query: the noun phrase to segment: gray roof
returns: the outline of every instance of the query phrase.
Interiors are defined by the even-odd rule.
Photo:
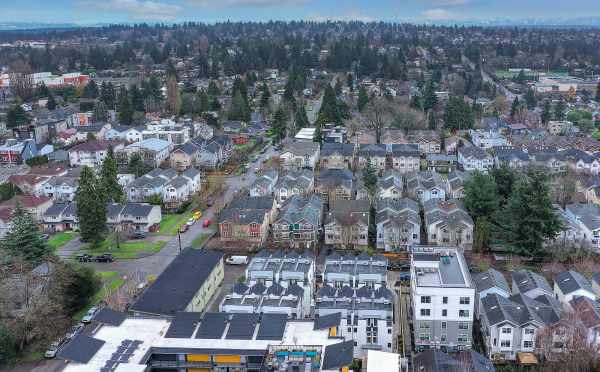
[[[358,151],[358,156],[363,157],[385,157],[387,153],[386,144],[360,144]]]
[[[131,307],[131,311],[167,316],[173,316],[176,312],[184,311],[215,267],[222,259],[222,253],[212,251],[187,248],[176,257],[156,280],[138,299]]]
[[[494,372],[495,368],[492,362],[484,356],[472,350],[460,352],[458,355],[452,356],[436,349],[431,349],[422,352],[416,355],[413,360],[414,368],[415,371],[437,372]]]
[[[480,292],[491,288],[496,287],[505,291],[510,295],[510,287],[503,274],[494,268],[491,268],[472,277],[475,284],[477,291]]]
[[[554,281],[564,295],[574,292],[581,289],[585,290],[591,293],[592,289],[591,282],[581,274],[575,271],[570,271],[565,271],[560,273],[555,276]]]
[[[407,157],[405,156],[419,157],[420,155],[418,144],[392,144],[391,146],[391,150],[392,156],[396,157],[397,156],[402,156]]]
[[[306,155],[313,156],[319,149],[319,144],[314,142],[300,141],[298,142],[287,142],[284,146],[282,153],[289,152],[296,156],[300,156],[304,157]]]
[[[317,317],[314,322],[314,330],[326,329],[329,328],[339,326],[341,323],[341,313],[339,312],[329,314]]]
[[[260,197],[238,197],[233,199],[230,203],[228,208],[249,209],[254,209],[271,210],[273,206],[274,200],[272,196],[262,196]]]
[[[321,199],[318,195],[314,194],[309,197],[304,198],[297,195],[293,196],[284,203],[277,219],[274,223],[279,224],[283,223],[292,224],[303,221],[319,228],[321,221],[322,203]]]
[[[460,153],[464,156],[462,157],[468,158],[472,157],[481,160],[489,157],[489,154],[484,150],[478,147],[474,146],[463,146],[458,149],[459,153]]]
[[[103,308],[97,312],[94,317],[94,321],[97,322],[114,326],[118,326],[125,320],[127,316],[125,313],[113,310],[109,308]]]
[[[321,157],[325,157],[333,155],[338,154],[345,157],[350,157],[354,154],[355,144],[335,143],[323,143],[321,150]]]
[[[274,314],[266,313],[262,315],[259,329],[256,338],[258,340],[282,340],[287,322],[287,314]]]
[[[320,367],[324,370],[338,369],[345,366],[349,366],[353,361],[353,352],[354,348],[352,339],[349,341],[343,342],[326,346],[325,348],[322,367]]]
[[[530,298],[520,293],[507,298],[494,293],[489,295],[482,299],[482,305],[481,314],[487,318],[488,324],[495,325],[505,322],[509,322],[518,326],[523,326],[529,323],[534,322],[543,325],[547,325],[558,321],[560,317],[560,310],[555,303],[547,299],[539,300]]]
[[[600,229],[600,206],[596,204],[570,204],[566,206],[566,210],[571,213],[585,226],[591,231],[595,230]]]
[[[105,343],[105,341],[93,338],[83,334],[78,334],[63,348],[59,352],[57,356],[65,360],[73,361],[84,364],[88,363],[98,351]]]
[[[552,293],[552,289],[544,277],[534,272],[526,270],[519,270],[511,272],[511,276],[513,283],[517,285],[519,292],[524,293],[534,289],[539,288],[545,291],[545,292]]]

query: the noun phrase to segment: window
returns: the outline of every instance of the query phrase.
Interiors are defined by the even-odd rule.
[[[430,328],[430,324],[427,322],[421,322],[420,324],[420,328],[423,329],[428,329]]]
[[[441,322],[441,329],[447,329],[447,323],[445,322]]]
[[[421,303],[431,303],[431,297],[429,296],[421,296]]]
[[[422,341],[429,341],[430,337],[430,335],[425,333],[423,333],[419,335],[419,340]]]
[[[462,305],[465,305],[470,304],[470,297],[460,297],[460,302],[458,302]]]
[[[445,317],[447,316],[447,309],[442,309],[442,316]]]
[[[510,340],[501,340],[500,346],[503,347],[510,347],[511,344]]]
[[[502,333],[505,334],[510,334],[512,333],[512,329],[510,328],[502,328]]]
[[[392,329],[390,328],[388,328],[387,333],[390,334],[392,333]]]
[[[430,316],[431,314],[431,310],[429,309],[421,309],[420,311],[420,315],[423,316]]]
[[[461,343],[465,343],[468,342],[468,338],[466,334],[459,334],[457,338],[457,342]]]
[[[391,343],[388,343],[387,346],[389,348],[391,348]]]
[[[441,334],[441,342],[447,342],[447,335],[445,334]]]
[[[459,310],[459,317],[469,317],[469,310]]]
[[[535,329],[527,328],[525,330],[525,334],[530,335],[534,334],[535,333]]]
[[[352,327],[348,327],[347,329],[348,333],[351,333],[352,331]]]
[[[526,348],[533,348],[533,341],[524,341],[523,343],[523,347]]]
[[[448,304],[448,297],[444,296],[443,299],[443,304]]]

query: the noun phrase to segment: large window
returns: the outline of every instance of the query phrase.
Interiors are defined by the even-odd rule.
[[[460,297],[460,302],[458,302],[462,305],[470,304],[470,297]]]
[[[502,328],[502,333],[505,334],[510,334],[512,333],[512,329],[510,328]]]
[[[423,316],[430,316],[431,314],[431,310],[429,309],[421,309],[420,311],[420,315]]]
[[[459,317],[469,317],[469,310],[459,310]]]
[[[500,346],[503,347],[507,348],[510,347],[511,343],[511,341],[509,340],[501,340]]]
[[[421,296],[421,303],[431,303],[431,297],[429,296]]]
[[[533,341],[524,341],[523,343],[523,347],[526,348],[533,348]]]

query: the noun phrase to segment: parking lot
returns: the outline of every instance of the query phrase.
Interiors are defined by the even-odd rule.
[[[227,294],[231,293],[232,288],[238,278],[245,275],[245,270],[248,265],[232,265],[224,264],[224,278],[223,282],[213,297],[212,302],[207,306],[207,311],[214,312],[219,311],[219,305],[223,299]]]

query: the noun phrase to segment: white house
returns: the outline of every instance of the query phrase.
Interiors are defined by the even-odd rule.
[[[567,306],[574,298],[583,296],[595,301],[597,297],[593,291],[592,286],[589,280],[581,274],[571,270],[562,272],[556,275],[554,279],[554,292],[558,301]]]
[[[70,164],[72,167],[85,166],[95,167],[101,165],[106,157],[109,147],[112,147],[113,151],[117,152],[123,150],[123,143],[112,141],[89,141],[74,146],[68,150]]]
[[[463,170],[468,171],[478,170],[482,172],[486,172],[493,167],[494,161],[493,157],[489,155],[486,151],[478,147],[474,146],[463,146],[458,149],[458,163],[462,166]]]

